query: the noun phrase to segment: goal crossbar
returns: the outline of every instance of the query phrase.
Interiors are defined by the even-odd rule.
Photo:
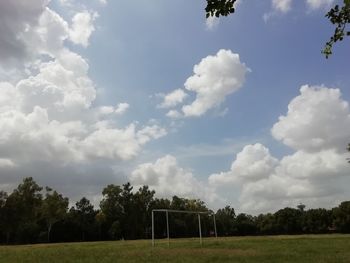
[[[155,244],[154,217],[154,213],[157,212],[164,212],[166,213],[166,217],[167,233],[168,246],[170,246],[170,242],[169,225],[169,212],[172,213],[180,213],[193,214],[197,214],[198,218],[198,223],[199,237],[200,243],[202,246],[202,240],[201,221],[201,217],[199,216],[207,214],[208,215],[212,214],[213,216],[213,220],[215,237],[217,238],[217,233],[216,224],[215,213],[208,211],[189,211],[183,210],[163,209],[153,209],[152,212],[152,245],[154,248]]]

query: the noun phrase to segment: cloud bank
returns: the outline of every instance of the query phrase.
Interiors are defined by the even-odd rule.
[[[95,106],[97,94],[95,84],[89,76],[89,65],[87,60],[69,48],[68,41],[84,48],[88,46],[91,36],[95,29],[94,22],[98,16],[97,12],[84,10],[72,14],[71,24],[49,7],[49,1],[15,1],[0,1],[0,67],[9,74],[0,77],[0,173],[4,175],[0,179],[0,185],[18,181],[15,175],[11,180],[7,175],[12,174],[19,176],[31,172],[26,176],[42,174],[46,167],[50,166],[50,173],[45,176],[49,178],[40,178],[45,181],[54,180],[53,176],[62,176],[62,183],[69,172],[72,176],[80,174],[94,162],[98,168],[100,162],[111,167],[134,158],[140,154],[145,144],[166,135],[166,130],[158,125],[144,125],[133,122],[125,126],[118,125],[117,117],[125,113],[129,107],[129,103],[120,103],[115,107],[109,105]],[[113,175],[110,167],[109,178]],[[12,76],[10,72],[15,72],[16,76]]]

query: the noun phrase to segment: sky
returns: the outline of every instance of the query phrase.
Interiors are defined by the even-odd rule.
[[[125,1],[113,0],[10,0],[0,0],[0,190],[11,192],[25,177],[31,176],[41,185],[48,185],[69,197],[72,204],[85,195],[97,206],[102,198],[102,189],[109,184],[122,184],[130,181],[136,191],[142,184],[156,190],[157,197],[177,196],[203,199],[212,210],[229,205],[239,212],[255,214],[275,211],[286,206],[295,207],[301,202],[308,208],[337,206],[341,201],[350,200],[350,166],[346,160],[349,156],[345,149],[350,140],[350,73],[350,51],[348,38],[334,46],[333,54],[328,60],[320,53],[334,29],[324,15],[337,0],[254,0],[250,1],[240,0],[236,3],[236,12],[228,17],[205,19],[205,0],[131,0]]]

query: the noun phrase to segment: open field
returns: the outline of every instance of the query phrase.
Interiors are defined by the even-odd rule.
[[[130,241],[102,242],[79,243],[47,244],[17,246],[0,246],[0,263],[16,263],[25,262],[32,263],[67,263],[65,262],[83,263],[102,262],[100,263],[115,262],[319,262],[350,262],[350,235],[307,235],[303,236],[284,236],[262,237],[233,237],[231,238],[205,239],[202,248],[199,244],[197,239],[187,239],[171,240],[170,249],[165,241],[158,241],[156,247],[152,249],[150,240]]]

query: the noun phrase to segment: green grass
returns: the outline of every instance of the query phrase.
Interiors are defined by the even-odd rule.
[[[302,236],[247,237],[217,238],[204,239],[202,248],[197,239],[186,239],[172,240],[169,249],[165,241],[157,241],[156,247],[152,249],[150,240],[105,242],[75,243],[28,245],[20,246],[0,246],[0,263],[16,263],[24,262],[29,263],[88,263],[97,262],[101,263],[118,262],[229,262],[341,262],[350,262],[350,235],[306,235]]]

